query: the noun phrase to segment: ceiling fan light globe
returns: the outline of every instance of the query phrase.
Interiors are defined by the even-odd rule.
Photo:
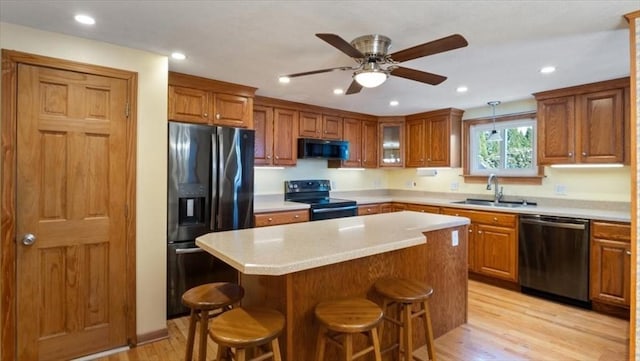
[[[359,71],[354,74],[354,78],[356,82],[357,82],[364,87],[369,88],[373,88],[378,86],[385,82],[388,76],[387,72],[381,71]]]

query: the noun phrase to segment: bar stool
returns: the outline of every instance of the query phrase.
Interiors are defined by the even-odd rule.
[[[436,361],[433,333],[428,305],[427,301],[433,293],[432,288],[417,281],[397,278],[383,278],[375,282],[374,289],[384,298],[383,305],[384,319],[398,326],[398,338],[399,342],[395,343],[385,350],[386,352],[396,347],[398,348],[398,359],[400,359],[400,355],[404,350],[405,356],[405,361],[409,361],[413,360],[412,318],[423,316],[424,319],[426,340],[429,360]],[[395,318],[390,316],[389,307],[397,303],[397,313]],[[413,312],[413,304],[420,304],[420,310]],[[380,329],[380,339],[382,337],[384,330],[384,322]]]
[[[212,321],[209,331],[211,338],[218,344],[217,361],[221,361],[232,351],[229,349],[235,349],[235,361],[246,361],[246,353],[247,349],[270,344],[272,350],[248,361],[257,361],[271,358],[275,361],[282,361],[278,339],[284,327],[285,321],[284,317],[280,312],[270,309],[253,307],[236,308],[221,315]]]
[[[379,306],[373,302],[366,299],[358,298],[349,298],[340,300],[320,302],[315,309],[315,315],[320,324],[320,328],[317,340],[316,361],[324,361],[326,341],[330,341],[344,350],[344,361],[351,361],[368,353],[373,351],[376,361],[381,361],[381,354],[377,328],[382,320],[383,313]],[[368,334],[372,345],[354,354],[353,345],[353,335],[359,333]],[[344,341],[339,339],[344,337]]]
[[[220,282],[206,284],[194,287],[186,291],[182,296],[182,303],[191,310],[185,360],[192,361],[196,324],[200,322],[199,348],[198,361],[204,361],[206,358],[207,330],[210,316],[214,316],[230,309],[241,300],[244,295],[244,289],[240,286],[233,283]],[[219,311],[215,314],[209,314],[213,311]]]

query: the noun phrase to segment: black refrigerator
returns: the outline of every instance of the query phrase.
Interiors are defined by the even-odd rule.
[[[189,312],[181,303],[181,295],[191,287],[211,282],[237,282],[238,276],[237,271],[195,245],[195,238],[206,233],[253,227],[254,156],[254,130],[169,122],[168,137],[168,191],[167,238],[168,242],[167,259],[167,317],[172,318]]]

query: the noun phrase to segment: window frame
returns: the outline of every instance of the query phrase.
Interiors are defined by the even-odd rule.
[[[463,121],[463,140],[462,144],[463,158],[463,176],[466,183],[477,183],[486,182],[488,174],[471,174],[471,165],[470,160],[471,154],[471,126],[492,124],[494,117],[490,117],[474,118]],[[542,178],[544,178],[544,167],[538,165],[536,175],[499,174],[502,183],[513,184],[542,184]],[[496,124],[506,122],[518,120],[533,120],[537,122],[535,110],[528,112],[516,113],[496,116],[495,119]],[[534,134],[534,141],[537,142],[537,128]],[[534,152],[537,152],[537,144],[534,144]]]

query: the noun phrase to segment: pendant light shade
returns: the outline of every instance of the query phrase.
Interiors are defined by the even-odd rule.
[[[490,135],[487,139],[487,141],[494,142],[498,142],[503,140],[500,134],[496,129],[495,124],[495,107],[501,103],[500,101],[491,101],[487,103],[487,104],[491,106],[493,110],[493,130],[492,130]]]

